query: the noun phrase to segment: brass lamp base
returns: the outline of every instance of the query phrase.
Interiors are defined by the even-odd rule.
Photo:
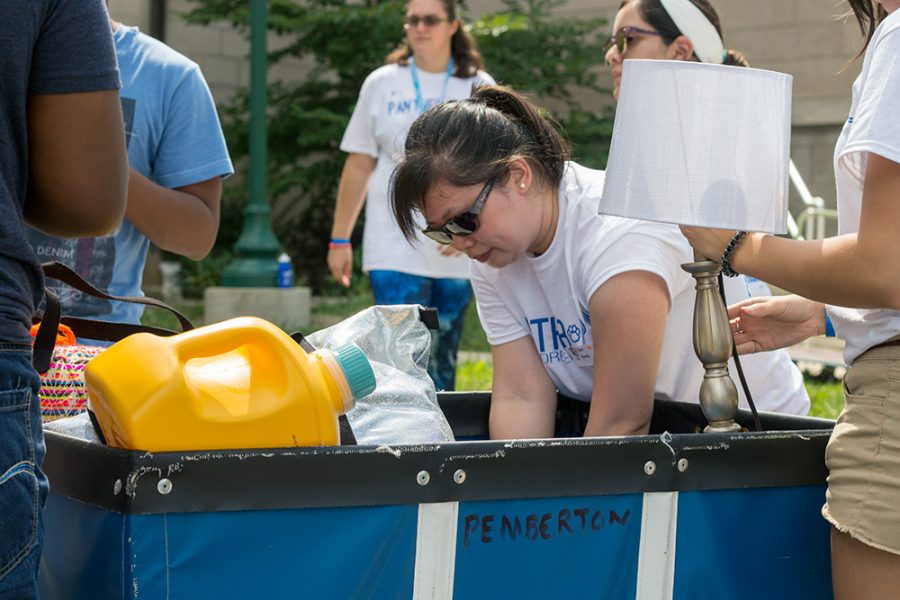
[[[717,433],[738,431],[741,427],[734,420],[738,407],[738,395],[736,387],[728,372],[727,362],[732,352],[732,337],[726,309],[720,295],[717,278],[720,268],[718,263],[706,259],[681,265],[682,269],[691,274],[695,279],[696,294],[693,317],[693,344],[696,355],[703,365],[705,372],[699,393],[699,400],[702,411],[710,424],[703,431]]]

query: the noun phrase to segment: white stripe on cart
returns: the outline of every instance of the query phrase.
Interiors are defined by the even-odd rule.
[[[678,492],[657,492],[643,494],[643,511],[639,551],[636,596],[636,600],[671,600],[673,596],[675,554],[678,502]]]
[[[453,594],[459,503],[454,502],[419,504],[413,596],[413,600],[452,600]]]

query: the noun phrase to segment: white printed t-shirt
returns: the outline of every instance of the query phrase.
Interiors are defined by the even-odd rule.
[[[675,226],[596,214],[605,174],[569,162],[559,192],[559,220],[552,246],[540,256],[527,255],[500,270],[473,261],[471,273],[480,319],[491,345],[499,345],[530,335],[547,372],[561,394],[590,402],[593,377],[593,344],[588,301],[603,284],[615,275],[634,270],[651,272],[664,279],[671,303],[663,344],[655,391],[656,398],[697,403],[704,371],[692,348],[692,323],[695,292],[693,278],[681,269],[680,264],[693,261],[691,248]],[[806,414],[810,405],[799,370],[792,364],[786,350],[740,357],[748,383],[758,409],[791,414]],[[740,278],[726,281],[726,295],[730,304],[749,296],[745,282]],[[749,407],[738,383],[741,407]],[[732,359],[729,369],[737,384],[736,371]]]
[[[861,73],[853,85],[850,115],[845,124],[836,144],[834,159],[839,220],[838,231],[840,235],[859,231],[863,186],[868,153],[874,153],[895,162],[900,162],[900,115],[897,104],[900,94],[900,11],[893,11],[877,28],[865,54]],[[845,340],[844,360],[849,365],[865,350],[889,339],[900,333],[900,311],[884,309],[853,309],[829,306],[828,311],[833,323],[837,337]],[[896,260],[896,257],[886,256],[885,260]],[[833,273],[834,278],[841,277],[841,273]]]
[[[368,186],[363,243],[363,270],[390,270],[434,278],[468,278],[469,270],[466,256],[444,257],[439,252],[437,243],[418,232],[416,241],[411,245],[403,236],[390,210],[388,194],[391,174],[402,155],[408,130],[419,115],[410,67],[391,64],[379,68],[370,74],[362,85],[359,98],[340,145],[341,151],[370,155],[378,160]],[[478,71],[476,75],[468,78],[451,77],[447,80],[445,101],[470,97],[473,85],[489,85],[495,82],[486,72]],[[429,73],[419,68],[417,72],[426,109],[441,102],[446,73]]]

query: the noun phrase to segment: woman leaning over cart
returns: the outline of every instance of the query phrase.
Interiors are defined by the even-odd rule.
[[[559,393],[578,400],[578,413],[589,407],[585,435],[646,434],[655,397],[696,403],[704,370],[692,351],[691,330],[694,280],[679,267],[692,259],[689,246],[674,226],[597,215],[604,174],[568,161],[568,148],[551,123],[523,97],[503,87],[479,88],[470,99],[443,104],[427,111],[410,127],[405,156],[395,172],[392,200],[395,217],[405,235],[417,233],[417,211],[423,214],[428,225],[424,233],[467,254],[473,260],[471,274],[481,321],[492,348],[494,374],[489,432],[493,438],[552,437]],[[767,383],[776,392],[757,402],[762,409],[805,413],[806,403],[795,404],[780,380]],[[772,372],[771,356],[763,362],[747,361],[748,377]]]
[[[389,179],[396,155],[402,152],[406,131],[418,115],[430,106],[444,101],[468,97],[474,85],[493,83],[493,79],[483,71],[481,57],[457,15],[454,0],[411,0],[407,6],[405,21],[406,38],[399,48],[386,58],[387,64],[372,72],[364,82],[355,108],[340,146],[348,154],[340,180],[327,261],[330,271],[339,284],[349,286],[353,257],[349,239],[364,201],[368,195],[363,243],[363,270],[368,273],[376,304],[420,304],[438,309],[440,328],[432,351],[428,369],[437,389],[454,389],[457,350],[467,307],[472,295],[465,257],[441,247],[422,236],[415,245],[408,245],[390,215],[387,198]]]
[[[729,258],[732,268],[799,294],[776,298],[753,298],[729,308],[738,352],[747,353],[779,348],[831,330],[846,341],[845,361],[851,366],[844,380],[845,404],[825,453],[830,474],[823,515],[832,525],[832,565],[835,596],[840,599],[894,598],[900,589],[900,455],[900,221],[900,22],[900,0],[848,0],[866,39],[862,71],[853,86],[850,113],[836,146],[835,157],[839,219],[839,236],[821,241],[798,241],[754,233],[744,236],[731,231],[682,228],[694,247],[706,257],[720,257],[734,236],[740,241]]]

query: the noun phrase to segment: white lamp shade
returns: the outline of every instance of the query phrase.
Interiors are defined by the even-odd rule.
[[[785,233],[787,218],[792,76],[758,69],[681,61],[625,60],[600,212],[625,217],[688,225],[779,233]]]

